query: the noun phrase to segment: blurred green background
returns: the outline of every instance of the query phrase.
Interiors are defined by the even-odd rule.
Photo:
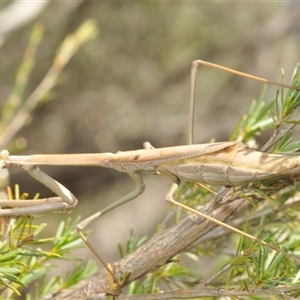
[[[159,1],[131,2],[45,1],[38,3],[23,3],[21,10],[13,10],[7,19],[7,11],[18,2],[0,4],[0,75],[1,106],[11,92],[17,70],[22,59],[34,22],[40,22],[45,28],[44,37],[38,50],[36,63],[24,99],[34,90],[51,65],[57,48],[66,35],[74,31],[83,21],[92,18],[97,21],[99,32],[98,36],[81,47],[61,74],[59,83],[51,94],[51,100],[39,105],[27,123],[15,137],[23,147],[12,154],[112,152],[140,149],[143,142],[148,141],[155,147],[174,146],[186,143],[191,62],[196,59],[209,61],[272,80],[280,80],[280,67],[285,69],[287,82],[300,56],[300,7],[298,3],[286,1],[280,2],[171,2]],[[218,141],[228,140],[230,133],[241,116],[247,111],[252,99],[259,96],[263,84],[202,67],[198,75],[195,132],[195,143],[206,143],[213,137]],[[110,261],[115,260],[117,255],[116,242],[126,240],[131,227],[137,233],[151,234],[168,209],[163,198],[170,183],[167,179],[146,175],[146,192],[138,199],[115,210],[92,224],[91,239],[102,255]],[[71,190],[79,198],[79,204],[72,214],[87,216],[133,189],[134,185],[126,175],[110,170],[95,168],[49,167],[44,170]],[[52,195],[49,191],[19,170],[12,170],[12,183],[19,183],[22,190],[33,194],[40,192],[42,196]],[[42,218],[54,228],[56,223],[64,215],[53,215]],[[21,24],[13,24],[28,11],[35,11],[33,17]],[[86,256],[92,256],[88,250],[82,250]],[[10,144],[3,147],[10,149]]]

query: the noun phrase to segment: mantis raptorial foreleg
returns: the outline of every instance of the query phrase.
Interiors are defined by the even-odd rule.
[[[9,156],[6,150],[1,152],[1,168],[6,168],[12,166],[19,166],[36,179],[53,191],[58,197],[43,199],[36,201],[27,200],[13,201],[0,200],[0,216],[14,216],[39,214],[51,211],[72,209],[78,201],[71,192],[59,183],[36,167],[36,165],[60,165],[97,166],[114,169],[128,174],[133,180],[137,186],[135,190],[117,200],[78,224],[77,229],[79,234],[87,245],[98,258],[112,276],[115,275],[83,234],[82,230],[91,222],[100,216],[125,203],[135,198],[143,192],[145,188],[141,173],[147,173],[155,175],[161,174],[169,178],[175,183],[167,195],[166,200],[171,203],[188,211],[195,213],[208,220],[251,238],[266,245],[266,243],[243,233],[243,232],[194,210],[175,201],[172,196],[177,185],[182,181],[198,182],[215,186],[242,186],[254,182],[285,176],[292,176],[300,174],[300,157],[293,156],[269,154],[248,149],[239,141],[193,145],[193,120],[195,96],[195,83],[196,71],[199,66],[203,65],[215,68],[267,83],[294,89],[300,88],[273,82],[206,62],[198,61],[193,62],[191,76],[190,119],[188,145],[156,149],[148,143],[144,144],[145,149],[114,153],[77,154],[67,155],[43,155],[21,156]],[[279,251],[276,247],[269,245],[268,246]]]
[[[22,165],[21,168],[38,181],[42,183],[60,197],[56,197],[34,200],[13,200],[13,206],[18,208],[11,209],[9,208],[1,209],[0,213],[1,217],[16,217],[24,215],[34,215],[42,213],[53,212],[58,211],[62,211],[75,206],[78,202],[75,196],[67,189],[61,184],[45,173],[35,166],[33,165]],[[8,207],[12,206],[12,200],[0,200],[0,207]],[[2,152],[2,157],[7,154]]]

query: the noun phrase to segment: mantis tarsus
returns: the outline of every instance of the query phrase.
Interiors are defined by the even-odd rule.
[[[195,213],[209,220],[260,242],[274,249],[279,249],[244,233],[230,226],[206,216],[174,200],[172,196],[177,186],[182,181],[198,182],[215,186],[242,186],[254,182],[275,178],[300,174],[300,156],[294,156],[270,154],[258,151],[247,149],[243,143],[236,141],[193,145],[193,135],[196,69],[201,65],[211,67],[270,84],[293,89],[299,88],[274,82],[258,77],[253,76],[207,62],[197,60],[192,63],[191,77],[190,116],[188,145],[156,149],[148,143],[144,143],[144,149],[131,151],[112,153],[49,155],[11,156],[5,149],[1,153],[1,168],[7,168],[13,166],[17,166],[23,169],[34,178],[42,183],[55,193],[58,197],[35,200],[24,200],[18,201],[0,200],[0,217],[15,217],[25,215],[32,215],[50,212],[70,210],[77,204],[77,199],[69,190],[39,169],[36,165],[96,166],[114,169],[128,174],[138,187],[133,191],[112,203],[100,211],[94,214],[77,225],[79,235],[107,269],[113,277],[113,273],[83,234],[82,231],[87,225],[98,217],[123,204],[139,196],[145,188],[141,173],[149,173],[154,175],[161,174],[171,179],[174,183],[166,197],[167,202],[174,204],[188,211]]]

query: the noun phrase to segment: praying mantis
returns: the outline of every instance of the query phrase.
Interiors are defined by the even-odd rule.
[[[119,206],[134,199],[144,192],[145,185],[141,174],[146,173],[154,175],[162,175],[168,178],[174,183],[167,194],[166,201],[184,209],[197,214],[211,221],[249,237],[248,235],[232,227],[196,211],[174,200],[173,195],[178,185],[184,181],[194,182],[216,186],[244,186],[250,183],[276,178],[291,177],[300,174],[300,156],[296,156],[273,154],[248,149],[242,142],[234,141],[212,143],[193,145],[194,108],[195,104],[195,87],[196,73],[199,66],[207,66],[266,83],[288,88],[299,90],[299,87],[295,87],[270,81],[259,77],[253,76],[204,61],[197,60],[192,63],[191,76],[190,115],[188,145],[160,148],[155,148],[148,142],[144,143],[144,149],[113,153],[100,153],[78,154],[14,156],[9,154],[7,150],[0,151],[1,168],[20,167],[36,180],[42,183],[55,193],[57,197],[34,200],[0,200],[0,217],[17,217],[26,215],[32,216],[49,212],[67,211],[76,206],[78,200],[68,189],[45,173],[36,166],[41,165],[78,166],[96,166],[113,169],[128,174],[136,184],[137,188],[81,222],[77,226],[77,230],[82,239],[107,269],[110,274],[114,276],[113,272],[87,239],[82,232],[84,228],[97,218]]]

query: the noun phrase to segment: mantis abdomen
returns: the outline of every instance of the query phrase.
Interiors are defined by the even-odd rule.
[[[189,181],[198,182],[215,186],[221,185],[230,186],[234,186],[245,185],[249,183],[284,176],[300,174],[300,156],[271,154],[248,149],[241,143],[226,148],[215,152],[184,159],[174,162],[162,164],[161,168],[177,176],[182,180]]]

